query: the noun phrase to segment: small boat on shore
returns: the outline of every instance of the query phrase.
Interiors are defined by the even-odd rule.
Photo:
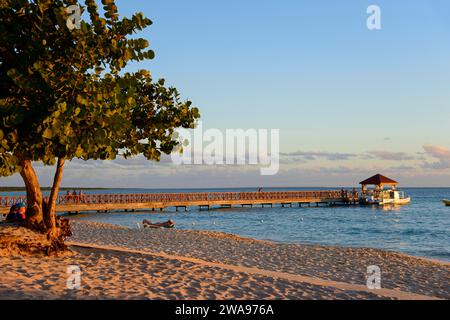
[[[145,228],[174,228],[175,226],[175,225],[174,221],[170,220],[166,221],[167,222],[153,223],[149,220],[145,220],[141,223],[144,227]]]
[[[450,207],[450,200],[445,199],[441,201],[447,206]]]

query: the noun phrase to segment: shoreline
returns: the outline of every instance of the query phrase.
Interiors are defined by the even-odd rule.
[[[405,254],[367,248],[351,248],[293,244],[283,244],[244,237],[222,232],[167,229],[147,229],[141,230],[95,222],[72,221],[73,235],[67,242],[74,254],[60,257],[0,257],[0,266],[4,274],[0,282],[0,299],[127,299],[251,300],[255,299],[264,300],[282,299],[297,300],[341,299],[346,300],[379,299],[383,300],[450,299],[448,284],[450,277],[450,264],[443,262],[409,256]],[[371,265],[378,265],[382,273],[382,290],[369,290],[366,285],[367,269]],[[82,273],[82,284],[79,290],[70,290],[66,287],[67,269],[70,265],[79,266]]]
[[[289,242],[277,241],[258,239],[255,238],[255,240],[267,242],[272,242],[278,244],[285,244],[307,246],[317,246],[333,248],[340,249],[338,248],[369,250],[378,250],[393,254],[402,255],[406,258],[413,258],[423,260],[427,262],[431,262],[433,263],[445,265],[450,267],[450,260],[445,260],[441,259],[415,255],[399,251],[384,249],[372,247],[356,246],[347,246],[329,245],[325,245],[317,243],[305,243]],[[250,240],[254,238],[248,237]],[[192,230],[195,231],[197,230]],[[210,231],[213,232],[215,231]]]
[[[326,245],[321,244],[317,243],[307,243],[289,242],[279,241],[267,239],[261,239],[227,232],[219,231],[207,230],[185,229],[175,229],[182,232],[186,231],[190,232],[203,233],[211,237],[226,237],[233,238],[239,241],[260,242],[269,244],[288,245],[297,245],[304,246],[319,247],[339,249],[350,249],[373,250],[378,250],[398,255],[402,255],[406,258],[411,258],[423,260],[426,262],[430,262],[450,267],[450,260],[442,260],[440,259],[414,255],[399,251],[383,249],[374,247],[352,246]],[[99,224],[114,228],[126,229],[135,230],[135,229],[129,227],[116,225],[109,223],[99,223]],[[94,223],[92,222],[86,222],[89,223]]]
[[[228,232],[203,229],[177,229],[178,231],[203,232],[211,234],[219,234],[228,235],[235,238],[239,239],[265,242],[283,245],[288,245],[315,246],[337,248],[358,249],[379,250],[395,254],[404,255],[408,258],[415,258],[450,266],[450,259],[442,259],[431,257],[416,255],[405,252],[399,251],[392,249],[386,249],[374,247],[360,246],[331,245],[318,243],[308,242],[295,242],[276,240],[256,238],[251,236],[242,235]],[[96,223],[118,228],[129,229],[135,230],[136,229],[126,226],[118,225],[110,223],[102,222],[95,222],[87,220],[77,220],[71,219],[70,215],[68,218],[72,221],[76,223],[80,222],[83,223]],[[121,212],[111,212],[110,215],[117,214],[124,214]],[[86,215],[89,213],[81,213],[78,215]]]

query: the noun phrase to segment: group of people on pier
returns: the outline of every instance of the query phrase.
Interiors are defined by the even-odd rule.
[[[352,191],[345,190],[343,187],[341,190],[341,198],[350,199],[359,199],[359,193],[357,189],[355,188],[352,189]]]
[[[83,203],[85,199],[85,195],[83,191],[81,190],[80,189],[78,193],[76,192],[78,191],[74,190],[72,192],[69,190],[68,189],[65,196],[65,200],[67,204],[72,203],[76,204],[81,203]]]

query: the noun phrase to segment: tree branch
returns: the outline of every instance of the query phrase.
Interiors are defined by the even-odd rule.
[[[45,215],[45,219],[48,230],[54,230],[56,226],[56,203],[58,195],[63,174],[64,165],[66,159],[58,158],[57,166],[52,187],[49,199],[48,206],[48,212],[44,213]]]

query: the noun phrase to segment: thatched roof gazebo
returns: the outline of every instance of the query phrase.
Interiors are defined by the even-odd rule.
[[[362,185],[362,190],[363,194],[365,194],[367,190],[367,186],[370,185],[374,185],[377,191],[378,190],[383,190],[384,186],[390,186],[394,189],[398,186],[398,182],[380,174],[378,174],[365,180],[359,183]]]

